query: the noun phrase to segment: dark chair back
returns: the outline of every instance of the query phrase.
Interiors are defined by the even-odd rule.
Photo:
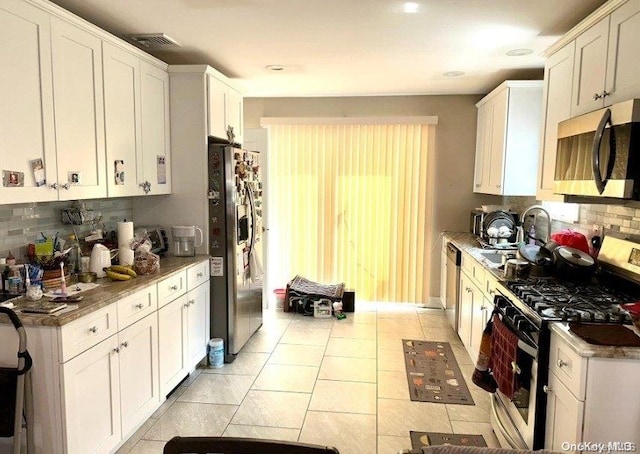
[[[293,442],[287,442],[261,439],[228,437],[173,437],[164,447],[163,454],[184,454],[188,453],[199,454],[320,454],[340,454],[336,448],[324,446]]]

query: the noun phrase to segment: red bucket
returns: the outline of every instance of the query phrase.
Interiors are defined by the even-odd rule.
[[[285,300],[286,289],[278,288],[273,291],[275,295],[277,304],[279,305],[283,305]]]

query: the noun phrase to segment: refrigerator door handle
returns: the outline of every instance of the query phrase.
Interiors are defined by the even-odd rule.
[[[251,218],[251,240],[249,246],[249,256],[252,254],[254,247],[256,236],[256,220],[255,201],[253,191],[248,182],[245,182],[245,188],[246,188],[250,206]]]

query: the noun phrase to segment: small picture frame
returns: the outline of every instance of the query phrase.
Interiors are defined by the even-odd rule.
[[[30,161],[31,167],[33,173],[35,185],[37,187],[46,186],[46,180],[44,164],[43,160],[40,158],[38,158]]]
[[[3,178],[3,187],[24,187],[24,173],[22,172],[11,170],[2,170]]]
[[[68,172],[68,183],[72,185],[80,185],[82,182],[82,173],[79,171],[72,171]]]
[[[166,179],[166,157],[161,155],[157,155],[157,184],[166,184],[167,180]]]
[[[124,160],[115,160],[114,163],[114,179],[115,185],[124,185],[125,183],[125,167]]]

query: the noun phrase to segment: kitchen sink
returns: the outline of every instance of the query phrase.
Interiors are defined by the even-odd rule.
[[[492,262],[497,264],[501,264],[502,262],[503,253],[491,252],[482,252],[481,254],[487,259]]]

